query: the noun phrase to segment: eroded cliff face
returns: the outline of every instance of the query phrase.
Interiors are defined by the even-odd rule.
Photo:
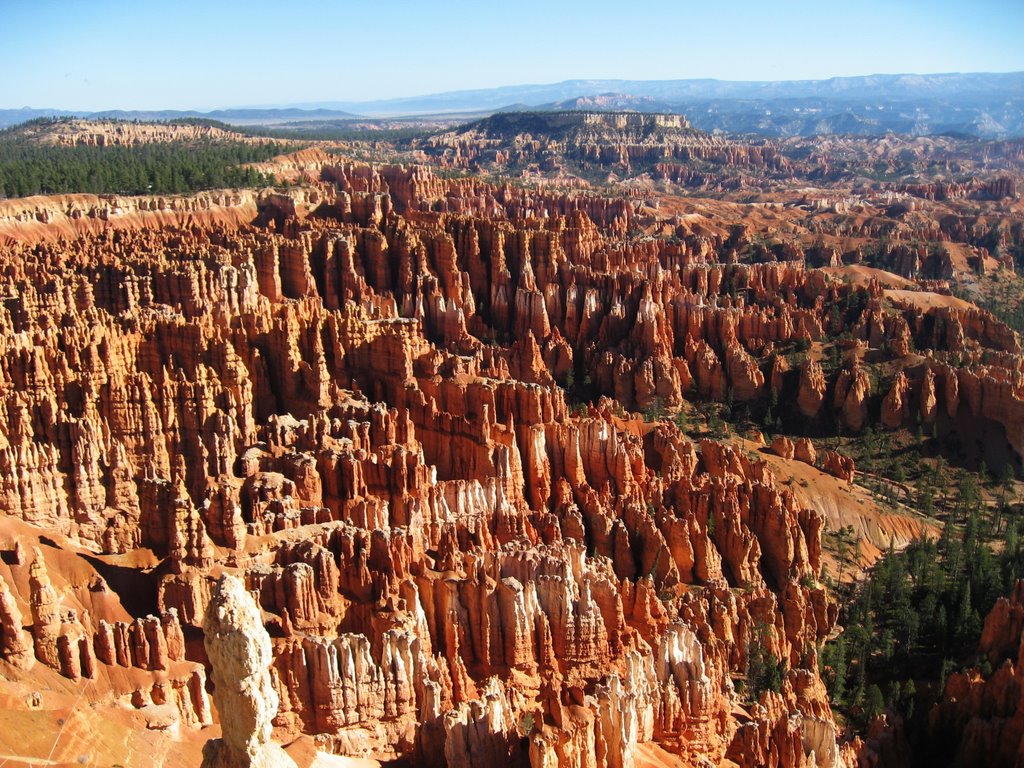
[[[1011,426],[1021,405],[1014,341],[984,312],[943,307],[912,323],[885,306],[880,286],[842,319],[853,342],[875,347],[902,334],[934,354],[901,372],[886,392],[874,392],[854,360],[831,372],[814,359],[790,368],[780,347],[818,342],[827,332],[829,306],[850,306],[854,288],[798,263],[718,264],[727,237],[693,231],[677,242],[623,239],[636,213],[630,202],[439,179],[421,168],[337,165],[321,171],[332,183],[314,217],[284,197],[259,200],[260,227],[227,221],[158,229],[106,228],[71,242],[51,240],[12,246],[4,257],[6,297],[0,308],[0,511],[102,561],[124,563],[150,552],[152,618],[128,616],[131,587],[112,585],[117,610],[94,623],[50,580],[47,555],[23,548],[0,596],[0,655],[18,667],[42,664],[75,681],[130,667],[174,690],[186,729],[212,720],[196,637],[216,622],[215,578],[229,571],[254,595],[268,631],[277,741],[308,733],[331,752],[453,766],[498,764],[634,766],[638,746],[649,742],[694,764],[728,759],[742,766],[831,766],[838,758],[835,724],[817,670],[817,647],[835,626],[837,608],[819,581],[824,514],[802,503],[748,443],[692,442],[673,423],[630,416],[631,410],[698,397],[753,402],[789,393],[808,418],[842,418],[854,431],[877,417],[890,427],[915,412],[956,415],[962,406]],[[848,458],[801,441],[774,451],[849,481],[855,469]],[[782,671],[776,684],[763,686],[749,673],[755,658],[774,658]],[[955,368],[946,353],[986,360],[983,374]],[[145,707],[151,688],[111,690]],[[591,404],[571,409],[565,392],[581,387]]]

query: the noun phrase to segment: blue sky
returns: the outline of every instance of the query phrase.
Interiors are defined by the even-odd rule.
[[[136,109],[220,107],[400,97],[460,89],[552,82],[575,78],[667,79],[705,77],[734,80],[810,79],[877,73],[1024,70],[1024,1],[918,2],[863,0],[857,3],[760,1],[595,2],[448,0],[442,2],[255,0],[243,3],[151,0],[74,2],[58,0],[0,0],[0,108]]]

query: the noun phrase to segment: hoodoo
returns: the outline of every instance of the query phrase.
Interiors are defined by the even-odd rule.
[[[279,701],[269,672],[273,659],[269,635],[264,627],[258,606],[239,579],[224,574],[217,582],[206,610],[204,645],[212,666],[213,698],[221,726],[222,738],[208,741],[203,751],[202,768],[297,768],[296,764],[279,745],[271,741],[272,721],[277,713]]]

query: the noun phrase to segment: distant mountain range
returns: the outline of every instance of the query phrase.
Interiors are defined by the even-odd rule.
[[[726,81],[707,79],[651,81],[637,80],[571,80],[553,84],[509,86],[489,89],[456,91],[413,97],[360,102],[330,101],[253,109],[228,109],[205,113],[172,111],[73,113],[85,117],[151,120],[190,117],[206,117],[236,124],[262,124],[361,117],[392,118],[405,115],[436,115],[543,109],[628,110],[683,113],[697,129],[769,136],[811,135],[828,133],[881,134],[889,131],[916,135],[954,133],[987,138],[1024,136],[1024,72],[1006,73],[877,75],[796,81]],[[73,114],[65,110],[0,110],[0,127],[40,116]]]
[[[746,82],[704,79],[657,81],[602,80],[573,80],[547,85],[526,85],[369,102],[326,102],[293,106],[351,110],[360,114],[380,116],[421,112],[598,109],[683,113],[698,130],[780,136],[849,133],[867,135],[895,132],[915,135],[953,133],[982,137],[1024,136],[1024,72],[998,73],[911,75],[880,75],[797,81]]]
[[[415,97],[361,102],[320,102],[289,105],[301,108],[340,109],[370,116],[455,111],[497,111],[508,105],[517,104],[533,108],[549,103],[608,93],[647,97],[666,103],[689,103],[708,100],[834,99],[864,101],[879,98],[892,101],[963,97],[975,98],[1013,96],[1024,97],[1024,72],[1011,73],[945,74],[917,75],[911,74],[840,77],[823,80],[776,81],[726,81],[710,79],[666,80],[569,80],[554,84],[509,86],[489,89],[456,91]]]

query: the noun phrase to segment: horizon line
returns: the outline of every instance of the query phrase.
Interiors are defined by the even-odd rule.
[[[762,80],[730,79],[704,77],[635,79],[625,78],[571,78],[545,83],[517,83],[474,88],[467,88],[364,100],[348,100],[341,98],[325,98],[319,101],[283,102],[254,105],[219,106],[206,108],[196,107],[185,108],[175,107],[148,109],[129,107],[112,107],[85,109],[69,109],[55,106],[37,107],[26,105],[15,107],[0,106],[0,111],[64,112],[66,116],[88,116],[106,112],[174,112],[204,114],[222,111],[295,110],[306,111],[345,111],[340,107],[323,107],[323,103],[352,106],[382,104],[440,97],[528,88],[545,88],[576,83],[721,83],[741,85],[764,85],[824,83],[840,80],[860,80],[874,78],[972,76],[995,75],[1024,75],[1024,70],[1000,71],[890,72],[879,72],[857,75],[840,75],[827,77]],[[353,115],[353,117],[368,117],[363,115]]]

